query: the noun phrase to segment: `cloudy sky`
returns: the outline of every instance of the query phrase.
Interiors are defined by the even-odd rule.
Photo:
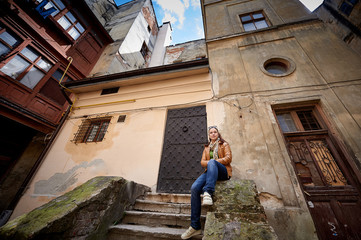
[[[156,15],[159,27],[164,22],[170,21],[173,29],[172,36],[173,40],[171,44],[175,44],[190,41],[192,40],[204,38],[203,23],[200,5],[200,0],[152,0]],[[304,4],[312,11],[320,5],[324,0],[299,0]],[[131,0],[114,0],[119,5],[120,5]]]
[[[156,14],[159,26],[161,26],[163,22],[167,22],[170,21],[173,29],[172,36],[172,44],[175,44],[193,40],[198,39],[204,38],[203,25],[201,10],[200,5],[200,0],[152,0],[153,4]]]

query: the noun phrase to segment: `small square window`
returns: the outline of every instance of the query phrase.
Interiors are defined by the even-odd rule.
[[[259,12],[247,13],[249,14],[240,15],[240,19],[245,32],[269,27],[269,25],[263,12],[261,11],[257,11]]]
[[[125,122],[126,115],[120,115],[117,122],[120,123],[121,122]]]

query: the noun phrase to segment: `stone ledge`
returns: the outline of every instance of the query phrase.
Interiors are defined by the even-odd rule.
[[[128,206],[134,204],[136,198],[151,190],[148,187],[128,181],[120,177],[95,177],[80,186],[40,207],[9,222],[0,229],[0,238],[5,239],[101,239],[105,238],[109,226],[120,219]]]
[[[263,207],[261,206],[255,183],[250,180],[230,180],[228,181],[221,181],[217,182],[214,197],[214,203],[207,214],[203,240],[244,240],[248,239],[263,240],[276,240],[278,239],[272,227],[268,225],[265,213]]]

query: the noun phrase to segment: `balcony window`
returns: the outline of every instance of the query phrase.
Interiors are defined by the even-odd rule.
[[[47,60],[37,51],[31,46],[26,46],[20,53],[15,56],[7,63],[0,69],[1,73],[2,72],[15,80],[17,80],[21,83],[29,88],[33,89],[38,83],[45,75],[50,69],[53,65]]]

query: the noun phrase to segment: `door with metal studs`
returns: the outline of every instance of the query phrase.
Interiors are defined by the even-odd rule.
[[[159,172],[157,188],[157,192],[176,193],[190,193],[190,189],[192,184],[199,175],[204,171],[200,164],[205,142],[207,144],[207,129],[206,106],[197,106],[195,107],[168,110],[167,120],[165,132],[163,149]]]

